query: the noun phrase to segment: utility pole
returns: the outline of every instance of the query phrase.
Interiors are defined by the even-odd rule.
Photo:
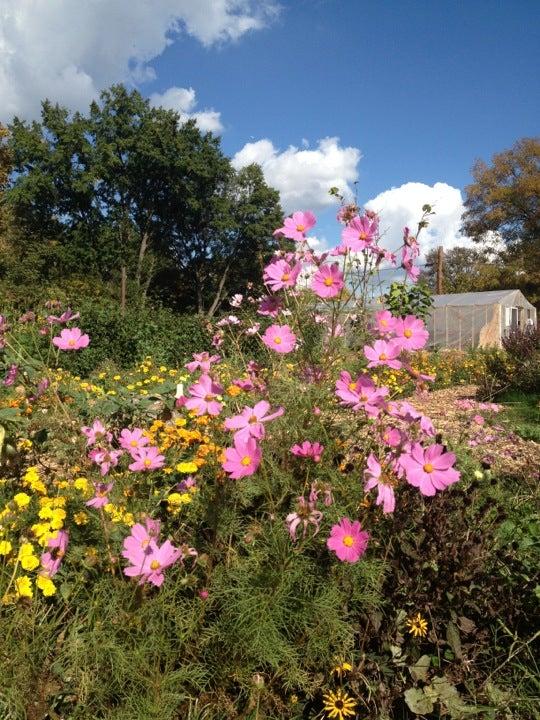
[[[436,278],[436,294],[443,294],[443,247],[439,246],[437,250]]]

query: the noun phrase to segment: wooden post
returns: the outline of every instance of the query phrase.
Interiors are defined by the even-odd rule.
[[[123,265],[121,268],[121,296],[120,300],[121,310],[121,314],[124,315],[126,307],[126,288],[127,280],[126,267]]]
[[[448,334],[448,307],[449,306],[445,305],[445,346],[448,347],[448,339],[449,341]]]
[[[439,245],[437,252],[436,278],[436,294],[443,294],[443,247]]]

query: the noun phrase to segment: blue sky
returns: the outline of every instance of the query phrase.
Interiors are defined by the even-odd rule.
[[[0,0],[0,101],[0,120],[7,121],[16,113],[28,118],[39,116],[39,102],[45,96],[71,108],[84,110],[103,88],[117,81],[136,87],[154,102],[175,108],[185,117],[195,117],[201,128],[219,131],[224,149],[238,167],[252,160],[260,162],[268,181],[279,189],[285,209],[314,209],[320,217],[316,233],[323,244],[333,243],[337,233],[327,191],[333,183],[350,192],[357,186],[359,201],[381,211],[389,228],[390,244],[397,243],[403,224],[413,224],[423,203],[434,202],[437,214],[425,239],[425,250],[442,243],[445,247],[468,242],[459,233],[464,187],[469,181],[472,162],[509,147],[520,137],[539,134],[540,0],[155,0],[95,0],[90,4],[62,0],[37,4],[31,0]]]
[[[360,196],[364,201],[388,188],[413,180],[431,184],[439,180],[461,188],[469,181],[471,164],[476,156],[488,158],[495,152],[509,147],[518,137],[539,133],[540,3],[536,1],[497,2],[493,0],[439,2],[416,0],[361,2],[354,0],[298,0],[284,3],[279,17],[271,26],[225,46],[207,49],[190,37],[173,44],[154,63],[158,78],[151,89],[161,91],[172,85],[195,87],[200,105],[219,108],[224,126],[223,147],[231,155],[250,139],[270,138],[276,146],[301,145],[303,137],[313,143],[324,136],[339,136],[342,145],[359,147],[364,157],[360,165]]]

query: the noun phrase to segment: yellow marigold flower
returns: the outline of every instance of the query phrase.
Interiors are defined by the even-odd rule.
[[[162,364],[159,368],[159,371],[162,373],[167,372],[167,367],[163,365]]]
[[[226,390],[227,395],[231,397],[235,397],[241,394],[242,390],[241,388],[236,385],[230,385]]]
[[[164,467],[162,470],[163,473],[168,475],[172,473],[173,472],[173,468],[169,467]]]
[[[210,421],[209,417],[205,415],[201,416],[196,418],[196,423],[199,425],[208,425]]]
[[[30,496],[24,492],[20,492],[14,496],[13,500],[19,509],[23,509],[27,507],[31,500]]]
[[[129,384],[125,387],[129,390],[132,391],[135,389],[135,385],[133,384]]]
[[[15,589],[17,598],[33,598],[32,582],[30,578],[26,575],[20,577],[15,580]]]
[[[17,444],[17,449],[25,451],[31,449],[33,445],[32,441],[29,439],[20,439]]]
[[[39,566],[40,562],[34,553],[34,548],[32,544],[28,542],[24,542],[26,543],[22,543],[19,549],[18,558],[22,568],[27,571],[31,571]]]
[[[408,632],[415,637],[419,636],[424,638],[427,634],[428,625],[427,622],[420,613],[418,613],[405,621],[405,625],[406,624],[408,628]]]
[[[86,513],[82,512],[77,512],[73,517],[74,521],[78,526],[87,524],[88,522],[88,517]]]
[[[121,380],[121,376],[117,374],[113,376],[113,380],[117,381]]]
[[[187,473],[185,474],[193,473],[197,472],[198,468],[197,464],[191,461],[191,462],[181,462],[176,465],[176,470],[181,473]]]
[[[140,392],[141,395],[147,395],[148,393],[149,392],[145,389],[141,389]]]
[[[349,717],[354,717],[357,701],[340,688],[335,692],[330,691],[323,695],[323,706],[326,716],[331,719],[340,720],[344,720]]]
[[[44,596],[48,597],[54,595],[56,592],[56,587],[54,583],[50,578],[43,575],[39,575],[36,579],[36,585],[42,592]]]
[[[117,394],[115,390],[110,390],[105,394],[112,396],[116,395]]]
[[[124,513],[123,518],[124,523],[128,525],[128,526],[132,526],[135,522],[134,516],[131,512],[128,512]]]
[[[175,426],[178,427],[184,427],[187,423],[186,419],[184,418],[176,418],[174,421]]]
[[[23,477],[22,481],[24,486],[29,487],[35,492],[42,494],[46,494],[46,488],[43,482],[40,478],[38,468],[33,466],[28,468]]]
[[[73,481],[73,486],[78,490],[84,492],[86,492],[88,488],[88,482],[87,478],[81,477],[77,478]]]
[[[12,546],[11,542],[4,540],[5,541],[0,541],[0,556],[4,556],[8,555],[11,551],[13,546]]]

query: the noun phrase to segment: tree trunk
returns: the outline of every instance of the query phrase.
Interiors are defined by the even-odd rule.
[[[148,244],[149,237],[146,231],[142,233],[137,265],[136,274],[136,282],[138,286],[140,286],[142,271],[142,267]]]
[[[206,315],[207,320],[210,320],[213,316],[219,305],[221,301],[223,296],[223,292],[225,284],[230,268],[230,264],[227,264],[220,280],[217,292],[211,305]]]
[[[126,306],[126,290],[127,274],[125,265],[122,265],[121,270],[121,296],[120,301],[121,313],[124,317]]]

